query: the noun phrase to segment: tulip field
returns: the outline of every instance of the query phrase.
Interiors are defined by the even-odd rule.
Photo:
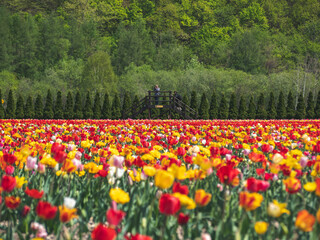
[[[226,239],[319,239],[320,231],[320,120],[216,121],[144,120],[0,120],[0,239],[53,239],[134,240],[171,240],[188,239],[193,240]]]

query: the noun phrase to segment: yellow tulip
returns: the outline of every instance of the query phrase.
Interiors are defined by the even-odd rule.
[[[146,175],[150,177],[153,177],[156,173],[156,169],[154,167],[150,166],[145,166],[144,165],[143,170],[145,174]]]
[[[276,217],[280,217],[283,213],[290,214],[290,211],[286,209],[287,204],[285,203],[280,203],[276,200],[273,200],[273,202],[268,204],[267,212],[269,216]]]
[[[109,193],[110,196],[112,200],[113,200],[117,203],[124,204],[130,201],[130,199],[129,194],[122,190],[123,189],[116,188],[115,189],[111,189]]]
[[[311,192],[315,191],[317,186],[318,185],[314,182],[308,182],[303,186],[306,191]]]
[[[160,170],[156,173],[155,180],[155,185],[160,188],[163,189],[167,189],[171,187],[175,179],[173,174],[164,170]]]
[[[266,230],[267,232],[268,226],[269,224],[263,221],[258,221],[260,222],[256,222],[254,227],[256,232],[256,233],[260,235],[265,234]]]
[[[171,195],[179,199],[180,201],[181,206],[186,207],[188,209],[194,209],[196,206],[195,202],[191,198],[186,195],[176,192]]]

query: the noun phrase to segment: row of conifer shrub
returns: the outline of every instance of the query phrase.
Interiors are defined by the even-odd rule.
[[[0,105],[0,119],[86,119],[121,119],[130,117],[130,112],[139,101],[138,95],[132,99],[128,92],[125,92],[121,98],[118,93],[113,95],[112,102],[108,93],[103,94],[99,93],[92,94],[89,92],[82,94],[78,91],[75,96],[69,91],[65,99],[58,90],[54,99],[51,90],[48,90],[44,100],[41,95],[37,95],[35,99],[30,95],[25,101],[21,94],[17,94],[16,100],[12,90],[9,91],[7,98],[3,98],[0,89],[0,98],[3,102]],[[187,95],[183,95],[183,101],[192,108],[197,110],[199,119],[306,119],[320,118],[320,92],[315,100],[311,91],[306,99],[301,92],[298,96],[294,96],[290,91],[286,96],[282,91],[276,99],[272,91],[266,99],[263,93],[255,100],[253,96],[238,96],[234,93],[227,99],[223,93],[219,98],[214,91],[208,100],[204,92],[198,105],[198,94],[192,90],[190,97]],[[163,110],[154,110],[153,115],[157,118],[167,118],[168,114]],[[138,118],[148,118],[148,113],[142,113]],[[170,116],[174,118],[180,118],[174,114]]]

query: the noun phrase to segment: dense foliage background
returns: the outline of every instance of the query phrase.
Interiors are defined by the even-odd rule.
[[[1,0],[0,7],[0,88],[6,97],[12,88],[14,95],[19,92],[25,100],[31,94],[34,100],[39,93],[44,98],[49,88],[53,91],[53,99],[57,96],[56,91],[61,91],[63,104],[67,101],[66,96],[69,89],[74,96],[78,90],[85,96],[87,90],[103,94],[108,91],[112,99],[117,91],[123,99],[124,89],[128,90],[131,97],[135,95],[142,96],[155,84],[159,84],[162,90],[177,90],[183,95],[194,89],[198,94],[198,103],[203,92],[210,97],[214,88],[220,100],[225,93],[228,102],[232,93],[248,96],[252,94],[256,102],[262,92],[268,100],[271,91],[277,100],[282,89],[286,96],[291,90],[296,105],[301,91],[305,101],[310,90],[315,100],[319,87],[320,25],[320,2],[316,0],[178,0],[84,0]],[[240,98],[235,98],[238,105]]]

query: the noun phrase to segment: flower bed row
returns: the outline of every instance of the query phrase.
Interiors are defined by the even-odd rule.
[[[257,239],[317,239],[320,234],[320,152],[319,129],[320,121],[186,121],[128,120],[124,121],[78,120],[2,120],[0,124],[0,175],[1,179],[0,196],[0,238],[7,239],[136,239]]]

